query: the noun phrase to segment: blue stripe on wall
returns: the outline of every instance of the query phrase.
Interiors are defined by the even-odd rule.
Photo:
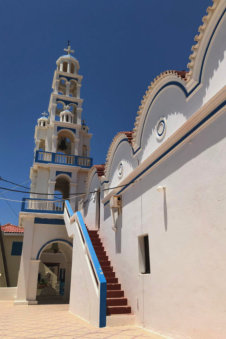
[[[34,222],[36,224],[45,224],[60,225],[65,225],[65,223],[63,219],[57,219],[41,218],[35,217]]]

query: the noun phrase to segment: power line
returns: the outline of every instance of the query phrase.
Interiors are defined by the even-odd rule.
[[[27,191],[17,190],[4,187],[1,187],[0,185],[0,189],[7,191],[19,193],[30,194],[41,195],[45,195],[56,196],[61,194],[53,193],[43,193]],[[96,193],[96,191],[92,191],[88,192],[81,192],[69,194],[71,196],[75,196],[89,194]],[[123,184],[125,185],[120,185],[113,187],[102,189],[102,191],[105,191],[114,189],[124,187],[125,187],[129,184]]]
[[[15,183],[11,181],[4,179],[1,177],[0,176],[0,180],[11,184],[13,185],[27,189],[29,189],[29,187],[24,186],[20,184]]]

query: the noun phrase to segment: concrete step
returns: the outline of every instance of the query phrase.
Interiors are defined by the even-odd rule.
[[[106,317],[106,326],[110,327],[119,326],[127,326],[131,325],[131,326],[135,325],[135,316],[131,314],[114,314]]]
[[[111,278],[115,278],[115,272],[111,271],[113,272],[109,271],[106,271],[108,272],[104,273],[106,279]]]
[[[107,301],[107,306],[114,306],[127,305],[127,298],[108,298]]]
[[[106,259],[102,260],[104,259],[100,259],[99,262],[102,267],[102,265],[105,266],[111,265],[111,262],[108,260],[104,260]]]
[[[110,271],[111,272],[113,272],[113,267],[111,266],[103,266],[105,267],[101,266],[102,269],[105,274],[106,271],[106,273]]]
[[[114,284],[110,283],[107,283],[107,291],[112,290],[121,290],[121,284],[117,283],[112,283]]]
[[[117,298],[124,297],[124,291],[120,290],[109,290],[111,291],[107,291],[107,298]]]
[[[118,278],[110,278],[105,276],[107,283],[112,283],[113,284],[118,283]]]
[[[107,306],[107,310],[106,314],[108,315],[115,314],[126,314],[131,313],[131,307],[129,306]]]

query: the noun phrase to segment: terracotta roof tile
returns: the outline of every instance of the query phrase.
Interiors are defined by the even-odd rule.
[[[128,139],[128,141],[131,145],[133,137],[133,131],[121,131],[117,133],[120,134],[121,133],[126,135]]]
[[[100,177],[104,175],[105,165],[106,164],[102,164],[100,165],[96,165],[92,166],[95,167],[97,171],[97,175]]]
[[[5,233],[24,233],[24,229],[23,227],[19,227],[11,224],[9,223],[1,226],[1,231]]]

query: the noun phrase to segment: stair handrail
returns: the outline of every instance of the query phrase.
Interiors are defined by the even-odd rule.
[[[79,211],[74,213],[68,200],[65,200],[65,207],[68,214],[69,220],[70,218],[70,223],[77,222],[82,239],[86,248],[86,251],[90,260],[92,271],[94,275],[95,280],[99,289],[100,302],[99,325],[101,327],[106,327],[106,298],[107,288],[106,279],[102,270],[101,266],[97,257],[90,238],[81,213]]]

